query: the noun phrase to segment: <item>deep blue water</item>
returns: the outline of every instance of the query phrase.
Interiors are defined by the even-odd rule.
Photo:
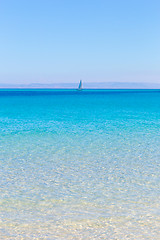
[[[160,215],[160,127],[160,90],[84,90],[80,92],[73,90],[0,90],[0,187],[1,191],[0,198],[0,218],[1,224],[0,233],[1,239],[56,239],[159,239]]]

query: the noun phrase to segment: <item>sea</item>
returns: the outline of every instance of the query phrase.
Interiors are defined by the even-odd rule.
[[[86,90],[78,91],[74,90],[32,89],[0,89],[0,239],[21,240],[19,239],[76,240],[97,240],[101,239],[110,240],[156,240],[160,239],[160,90]]]

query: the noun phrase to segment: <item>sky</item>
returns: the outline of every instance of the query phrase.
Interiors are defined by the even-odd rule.
[[[147,82],[160,83],[160,0],[22,0],[0,0],[0,83],[24,84],[35,83],[64,83],[68,82],[73,83],[81,79],[86,82]]]

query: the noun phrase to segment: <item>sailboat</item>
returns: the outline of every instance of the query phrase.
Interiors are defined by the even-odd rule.
[[[77,90],[80,91],[82,90],[82,81],[81,79]]]

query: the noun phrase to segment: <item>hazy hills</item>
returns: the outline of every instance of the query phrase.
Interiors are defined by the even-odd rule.
[[[94,89],[160,89],[160,83],[147,83],[129,82],[131,83],[125,82],[101,82],[97,83],[95,82],[91,83],[83,82],[83,88]],[[69,89],[73,89],[78,87],[79,82],[75,83],[62,83],[44,84],[39,83],[23,84],[0,84],[0,88],[34,88],[51,88],[55,89],[60,88],[60,89],[64,88]]]

